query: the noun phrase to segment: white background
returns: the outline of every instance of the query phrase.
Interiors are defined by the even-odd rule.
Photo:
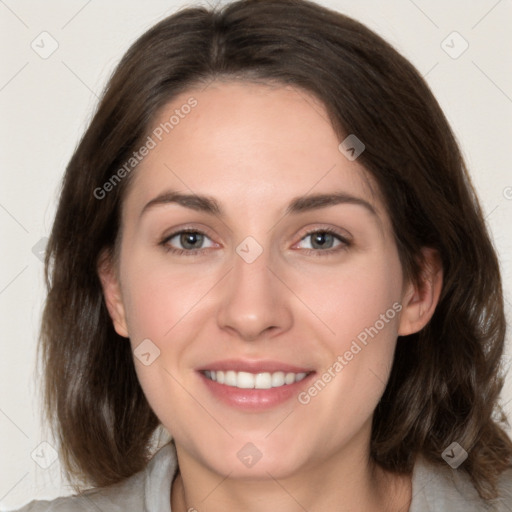
[[[151,2],[82,0],[31,2],[19,0],[0,0],[0,120],[0,228],[1,232],[0,273],[1,352],[0,359],[1,390],[0,401],[0,507],[7,509],[17,507],[34,498],[50,498],[70,492],[60,482],[58,461],[44,470],[31,459],[32,451],[47,438],[39,423],[38,380],[34,373],[36,339],[43,300],[42,263],[31,250],[39,240],[49,234],[58,196],[59,183],[67,163],[90,118],[101,91],[115,65],[132,42],[154,23],[173,12],[180,6],[194,4],[172,0]],[[512,4],[511,0],[413,0],[372,1],[368,0],[322,0],[322,4],[335,8],[363,22],[389,41],[414,64],[430,85],[444,110],[461,144],[501,260],[509,321],[511,317],[512,267],[512,230],[510,226],[512,203],[511,147],[512,143],[512,75],[510,63]],[[43,60],[30,46],[42,31],[48,31],[60,46],[49,58]],[[470,46],[458,59],[451,58],[440,45],[453,31],[458,31]],[[512,420],[512,380],[508,379],[502,399]],[[460,42],[452,38],[447,41],[457,49]],[[52,451],[46,447],[46,458]]]

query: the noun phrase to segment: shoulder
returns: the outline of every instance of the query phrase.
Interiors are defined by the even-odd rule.
[[[50,501],[38,500],[32,501],[20,509],[10,512],[89,512],[93,510],[100,510],[104,512],[139,512],[143,510],[151,511],[156,510],[164,512],[170,511],[170,490],[172,479],[177,468],[177,461],[174,446],[168,443],[157,451],[144,470],[118,483],[107,487],[91,489],[77,495],[56,498]]]
[[[138,473],[118,484],[107,487],[87,490],[79,494],[71,496],[60,497],[50,501],[42,500],[38,500],[32,501],[20,509],[12,512],[82,512],[94,510],[101,510],[105,512],[122,511],[143,510],[143,485],[144,479],[142,473]]]
[[[469,477],[465,472],[458,469],[453,469],[447,465],[436,465],[419,458],[415,465],[413,473],[412,502],[410,512],[450,512],[461,509],[465,512],[508,512],[512,511],[512,467],[502,473],[499,484],[499,498],[488,503],[480,498]]]

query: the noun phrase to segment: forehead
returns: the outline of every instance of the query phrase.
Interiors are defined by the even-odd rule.
[[[363,167],[356,161],[351,161],[339,150],[340,138],[333,130],[328,114],[320,101],[305,91],[287,86],[274,86],[244,82],[215,82],[204,88],[193,88],[179,95],[159,111],[148,134],[155,144],[138,166],[126,199],[132,204],[142,208],[145,203],[168,189],[217,197],[221,203],[251,209],[279,209],[291,198],[313,193],[327,193],[340,190],[371,202],[380,213],[384,214],[382,204],[376,192],[377,188]]]

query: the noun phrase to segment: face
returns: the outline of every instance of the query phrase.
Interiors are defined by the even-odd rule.
[[[197,104],[160,140],[138,167],[123,204],[120,256],[116,272],[101,275],[106,297],[116,330],[131,341],[138,378],[152,408],[176,441],[179,455],[213,471],[235,477],[284,477],[340,457],[367,455],[372,415],[388,379],[397,336],[413,329],[414,288],[405,283],[389,220],[377,190],[358,162],[347,159],[320,103],[302,90],[244,83],[212,83],[205,91],[193,90],[174,99],[161,113],[154,127],[164,123],[192,97]]]

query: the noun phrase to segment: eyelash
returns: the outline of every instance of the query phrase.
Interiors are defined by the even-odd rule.
[[[313,229],[305,233],[300,240],[301,241],[313,234],[322,233],[331,234],[341,242],[341,244],[335,248],[325,250],[317,249],[304,249],[306,253],[317,257],[336,253],[347,250],[353,244],[333,228],[322,228],[318,229]],[[202,254],[208,251],[210,248],[197,249],[193,250],[177,249],[172,247],[167,243],[179,234],[190,233],[202,235],[209,238],[205,232],[197,229],[182,229],[184,230],[177,231],[165,237],[159,244],[163,247],[166,252],[178,255],[194,256]]]

